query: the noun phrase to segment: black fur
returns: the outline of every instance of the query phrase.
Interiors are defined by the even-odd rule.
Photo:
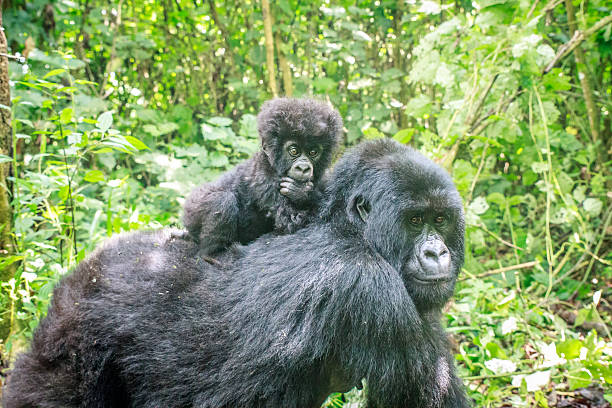
[[[318,407],[331,391],[346,391],[366,378],[370,407],[440,408],[469,406],[460,380],[456,377],[445,334],[439,322],[441,305],[450,297],[463,260],[463,214],[460,198],[448,174],[413,150],[388,140],[361,144],[341,159],[331,177],[322,218],[291,235],[264,236],[245,247],[234,247],[220,256],[225,269],[202,261],[194,242],[174,237],[173,231],[143,232],[115,237],[84,261],[56,287],[49,312],[36,331],[30,351],[19,357],[5,390],[5,408],[40,407],[187,407],[210,408],[233,407]],[[438,230],[451,253],[450,270],[452,281],[423,287],[412,280],[423,272],[412,266],[419,234],[405,223],[407,214],[422,207],[426,215],[430,208],[448,213],[449,224]],[[356,201],[364,210],[366,222],[356,210]]]
[[[342,129],[342,121],[338,113],[325,103],[311,99],[278,98],[264,103],[258,118],[258,129],[262,144],[262,150],[214,182],[204,184],[196,188],[187,199],[184,206],[183,222],[192,237],[199,241],[204,252],[211,254],[226,248],[233,242],[247,243],[264,234],[275,230],[279,232],[292,232],[304,226],[311,218],[318,203],[322,186],[322,176],[331,163],[332,156],[338,146]],[[303,197],[290,199],[282,195],[279,186],[290,170],[293,162],[283,146],[289,140],[295,141],[301,150],[306,151],[316,147],[320,154],[312,160],[313,174],[307,185],[292,183],[295,188],[303,193]]]

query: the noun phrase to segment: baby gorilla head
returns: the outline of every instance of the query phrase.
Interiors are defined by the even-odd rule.
[[[287,177],[298,183],[317,182],[331,162],[332,156],[340,140],[342,128],[342,121],[339,114],[326,103],[312,99],[278,98],[265,102],[257,118],[262,147],[270,163],[280,178]]]

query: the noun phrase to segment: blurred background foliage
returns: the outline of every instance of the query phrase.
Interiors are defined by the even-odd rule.
[[[258,149],[255,116],[262,102],[276,95],[316,95],[330,101],[345,118],[345,147],[367,138],[392,137],[419,149],[451,171],[464,200],[467,216],[466,262],[456,297],[445,311],[458,366],[476,406],[606,407],[612,399],[612,346],[610,328],[612,284],[611,217],[612,4],[606,0],[454,0],[302,1],[136,0],[10,0],[1,5],[7,48],[0,49],[11,81],[0,78],[1,253],[0,334],[3,367],[8,367],[17,352],[25,347],[47,306],[54,283],[108,235],[128,230],[178,225],[182,200],[196,184],[213,179]],[[329,406],[358,406],[363,397],[360,391],[330,396]]]

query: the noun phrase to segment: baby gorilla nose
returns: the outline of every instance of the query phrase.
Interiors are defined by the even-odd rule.
[[[289,176],[299,181],[307,181],[311,179],[313,174],[313,170],[312,165],[308,162],[302,161],[294,164],[290,169]]]
[[[450,278],[450,254],[446,246],[441,240],[436,238],[425,242],[422,246],[419,254],[418,255],[418,259],[424,273],[423,274],[426,279],[437,280],[445,280]]]

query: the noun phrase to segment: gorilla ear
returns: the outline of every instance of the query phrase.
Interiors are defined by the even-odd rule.
[[[358,218],[354,215],[356,215],[360,218],[362,222],[366,222],[369,216],[371,209],[371,205],[363,196],[359,195],[354,197],[352,201],[353,203],[351,207],[351,213],[353,219]]]
[[[270,148],[262,139],[261,144],[262,150],[270,163],[271,164],[273,165],[273,156],[271,155]]]

